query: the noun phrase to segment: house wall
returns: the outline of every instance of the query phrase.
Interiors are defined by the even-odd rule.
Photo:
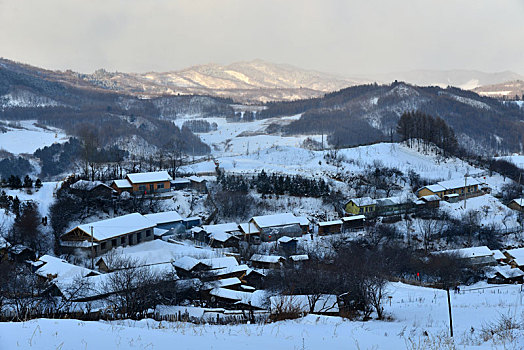
[[[335,224],[337,225],[321,226],[318,227],[318,231],[319,235],[323,235],[330,234],[339,233],[341,232],[342,224]]]
[[[437,195],[442,198],[443,194],[442,193],[444,192],[433,192],[426,188],[423,188],[418,191],[417,195],[419,198],[422,197],[430,195],[438,194]]]
[[[524,211],[524,208],[522,207],[517,203],[513,201],[508,204],[508,207],[514,210],[520,211]]]
[[[132,183],[132,192],[135,193],[153,193],[170,191],[171,189],[171,185],[170,181],[161,181],[159,182],[152,182],[136,184]]]
[[[375,204],[364,206],[358,206],[354,203],[351,200],[346,206],[345,210],[349,213],[356,215],[361,214],[368,215],[375,212],[376,205]]]

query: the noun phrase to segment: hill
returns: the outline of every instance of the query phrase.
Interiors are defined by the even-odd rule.
[[[396,127],[401,114],[408,111],[418,110],[431,115],[440,117],[453,128],[461,144],[469,150],[483,152],[497,152],[520,151],[524,126],[524,112],[515,104],[505,104],[493,98],[480,96],[473,92],[451,87],[445,89],[438,87],[421,87],[399,82],[388,85],[365,85],[352,87],[328,94],[321,98],[290,102],[270,103],[267,109],[260,113],[260,117],[288,116],[302,114],[301,118],[284,127],[267,128],[271,131],[288,135],[301,134],[327,134],[329,143],[343,146],[377,142],[396,138]]]

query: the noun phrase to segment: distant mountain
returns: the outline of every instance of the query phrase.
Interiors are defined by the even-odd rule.
[[[471,90],[484,85],[488,85],[497,84],[512,80],[524,79],[522,75],[509,71],[494,73],[489,73],[473,70],[415,70],[411,71],[371,75],[368,78],[384,83],[390,83],[396,80],[401,81],[420,86],[439,86],[444,88],[448,86],[452,86],[467,90]]]
[[[367,81],[363,79],[359,80],[345,78],[332,74],[303,69],[284,64],[276,64],[260,60],[234,63],[226,66],[215,64],[199,65],[176,71],[140,73],[111,73],[104,70],[99,70],[92,74],[78,74],[79,78],[87,82],[103,88],[135,94],[157,95],[170,94],[203,94],[227,97],[231,97],[240,102],[251,101],[290,100],[320,96],[327,92],[335,91],[346,87],[355,85]]]
[[[512,81],[508,81],[501,83],[481,86],[474,89],[478,94],[495,97],[506,97],[512,99],[516,96],[523,100],[524,94],[524,80],[514,80]]]
[[[400,117],[404,112],[418,110],[433,116],[441,117],[453,128],[461,144],[467,149],[483,153],[504,152],[522,152],[524,140],[524,111],[515,104],[505,104],[493,98],[480,96],[473,92],[456,88],[422,87],[399,82],[394,84],[380,85],[374,84],[351,87],[335,92],[327,94],[322,98],[291,102],[277,102],[268,104],[268,108],[260,113],[260,117],[269,117],[302,114],[301,118],[284,127],[271,126],[268,131],[286,134],[327,134],[330,144],[343,146],[370,143],[388,140],[396,137],[396,126]]]

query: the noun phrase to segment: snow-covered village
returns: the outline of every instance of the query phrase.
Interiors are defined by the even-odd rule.
[[[301,19],[295,7],[273,2],[203,2],[198,6],[183,2],[80,3],[4,1],[0,5],[0,90],[0,349],[434,349],[524,349],[524,77],[513,47],[499,47],[490,31],[471,22],[475,35],[461,27],[442,25],[436,34],[430,23],[455,23],[463,8],[451,2],[429,2],[426,10],[408,0],[392,5],[377,1],[381,10],[351,1],[305,2]],[[508,33],[520,32],[512,20],[523,14],[521,5],[511,0],[496,21],[493,8],[470,1],[475,18],[490,18]],[[414,45],[422,60],[403,50],[414,28],[406,29],[397,20],[418,18],[414,24],[433,38]],[[435,53],[431,40],[449,49],[451,66]],[[469,55],[481,46],[506,55],[504,59],[478,52],[478,60]],[[372,55],[374,45],[391,48],[389,57]],[[303,68],[257,59],[294,62]],[[363,36],[357,40],[344,34],[357,30]],[[114,13],[122,14],[122,23],[112,22]],[[263,19],[275,28],[263,26],[252,18]],[[370,53],[360,58],[354,48]],[[136,30],[123,23],[141,23]],[[277,6],[285,17],[274,16]]]

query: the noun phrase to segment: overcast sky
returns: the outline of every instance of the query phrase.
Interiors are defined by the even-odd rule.
[[[296,0],[80,0],[0,0],[0,56],[51,69],[71,69],[83,72],[91,72],[98,68],[137,72],[174,70],[197,64],[214,63],[224,64],[257,58],[323,71],[350,74],[380,73],[420,69],[476,69],[489,72],[509,70],[524,74],[524,0],[518,0]]]

